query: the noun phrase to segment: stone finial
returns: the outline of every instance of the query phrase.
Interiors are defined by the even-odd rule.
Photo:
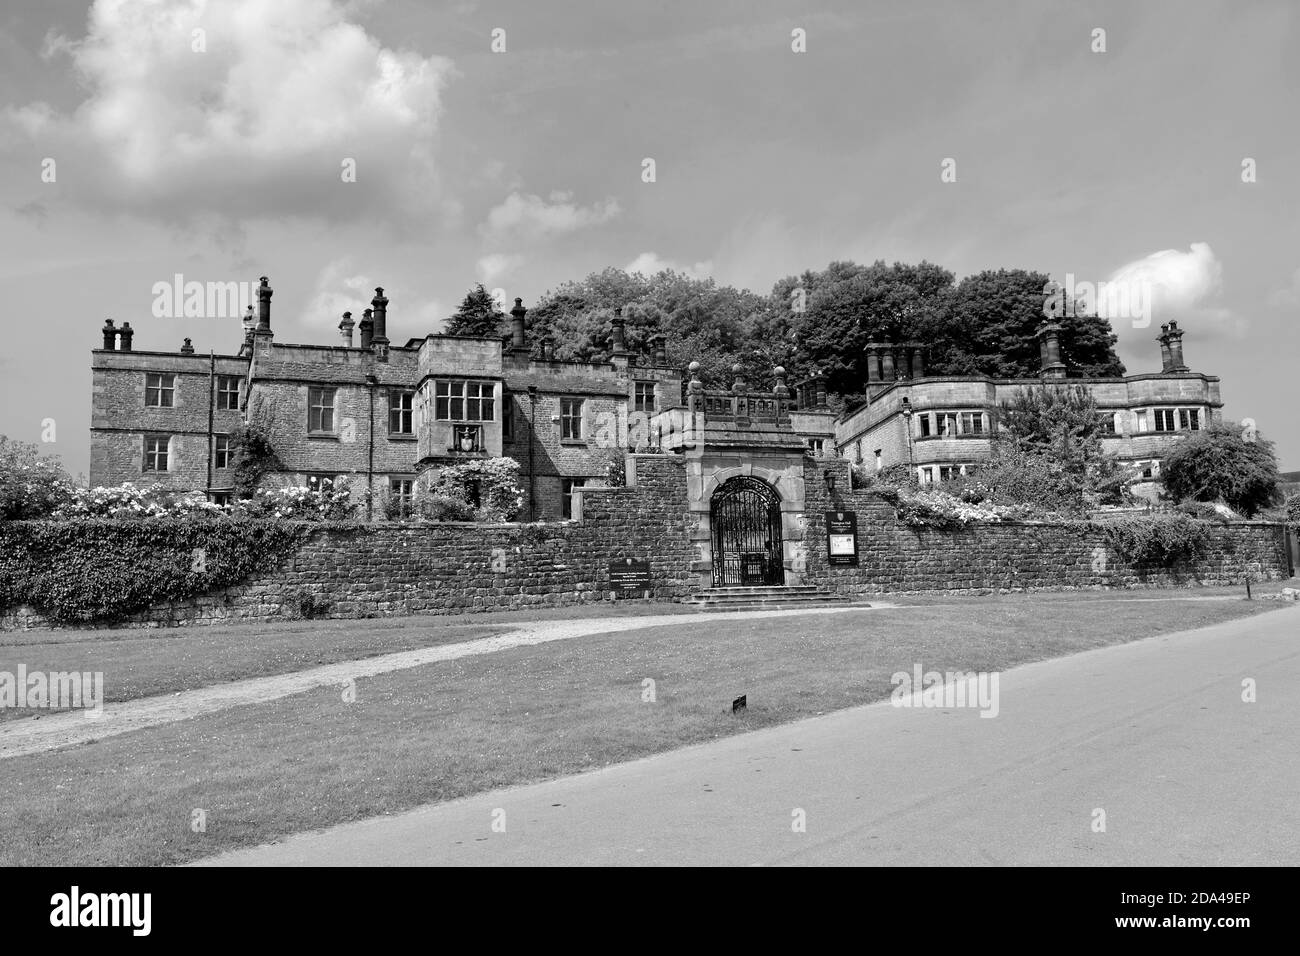
[[[732,366],[732,372],[735,377],[732,389],[733,393],[738,395],[743,394],[747,391],[747,385],[743,379],[743,367],[739,362]]]
[[[773,370],[774,380],[775,378],[774,393],[780,398],[787,398],[789,395],[789,390],[786,385],[785,379],[786,375],[786,369],[778,364]]]

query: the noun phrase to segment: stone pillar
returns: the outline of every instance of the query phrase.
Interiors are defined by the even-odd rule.
[[[114,322],[111,318],[107,319],[102,329],[103,345],[103,350],[116,350],[117,329],[115,327]]]
[[[912,356],[912,379],[919,379],[925,377],[924,360],[924,347],[918,346],[913,349]]]
[[[785,381],[786,371],[784,367],[778,365],[774,368],[773,373],[775,381],[774,393],[778,398],[783,400],[789,398],[789,390],[786,385]]]

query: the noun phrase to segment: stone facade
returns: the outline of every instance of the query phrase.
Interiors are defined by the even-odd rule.
[[[103,347],[92,354],[91,486],[159,482],[181,490],[201,490],[221,501],[233,492],[233,475],[220,466],[224,444],[245,418],[266,426],[282,467],[267,476],[267,484],[302,484],[346,477],[355,494],[369,488],[379,503],[395,491],[398,482],[417,482],[440,466],[480,458],[508,456],[518,461],[529,496],[522,518],[564,518],[573,487],[603,483],[611,461],[646,444],[648,416],[680,399],[681,375],[666,363],[661,346],[650,355],[635,355],[624,348],[622,320],[616,320],[609,362],[580,363],[553,361],[549,342],[530,346],[523,331],[526,311],[518,299],[511,315],[513,333],[506,339],[432,334],[395,346],[386,338],[388,300],[380,288],[359,324],[347,313],[340,324],[341,346],[276,343],[270,320],[271,289],[265,277],[258,289],[259,312],[245,319],[245,342],[237,355],[199,356],[188,343],[176,352],[133,351],[132,334],[105,324]],[[237,382],[234,405],[227,409],[230,382]],[[360,327],[361,344],[353,346],[353,331]]]
[[[1142,469],[1142,474],[1153,479],[1159,475],[1160,461],[1173,444],[1220,417],[1222,405],[1219,378],[1190,370],[1183,362],[1182,331],[1172,322],[1160,334],[1162,371],[1111,378],[1067,378],[1053,326],[1044,324],[1043,368],[1039,379],[997,379],[981,376],[926,376],[917,345],[869,344],[867,400],[847,410],[836,423],[834,447],[839,455],[869,469],[904,464],[914,469],[921,483],[934,483],[973,470],[991,455],[998,408],[1020,390],[1045,383],[1081,386],[1095,398],[1109,434],[1102,435],[1102,450]],[[1153,494],[1149,482],[1138,486],[1139,493]]]

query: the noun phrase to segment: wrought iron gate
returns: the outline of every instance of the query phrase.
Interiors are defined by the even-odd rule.
[[[780,585],[784,583],[782,556],[780,499],[771,485],[751,477],[733,477],[713,494],[709,505],[713,546],[713,586],[752,584]]]

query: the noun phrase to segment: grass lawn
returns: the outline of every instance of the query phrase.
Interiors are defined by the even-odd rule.
[[[38,630],[0,634],[0,670],[15,673],[20,662],[29,672],[103,672],[105,704],[192,689],[240,679],[290,673],[311,667],[442,644],[468,641],[507,631],[522,623],[562,619],[697,613],[684,605],[633,601],[605,602],[570,607],[441,616],[411,616],[382,619],[301,621],[165,628],[118,628]],[[0,708],[0,721],[53,713],[58,709]]]
[[[141,865],[174,863],[282,836],[508,785],[549,778],[888,697],[890,675],[919,661],[928,670],[999,670],[1024,662],[1223,621],[1279,608],[1274,602],[1122,600],[1054,596],[986,599],[824,615],[702,621],[578,639],[430,665],[362,680],[352,705],[331,688],[111,738],[70,750],[3,761],[4,799],[0,809],[0,864],[92,864]],[[749,710],[733,717],[728,703],[739,694],[748,694]],[[191,832],[191,813],[206,810],[206,832]],[[655,680],[656,701],[642,701],[645,678]]]

